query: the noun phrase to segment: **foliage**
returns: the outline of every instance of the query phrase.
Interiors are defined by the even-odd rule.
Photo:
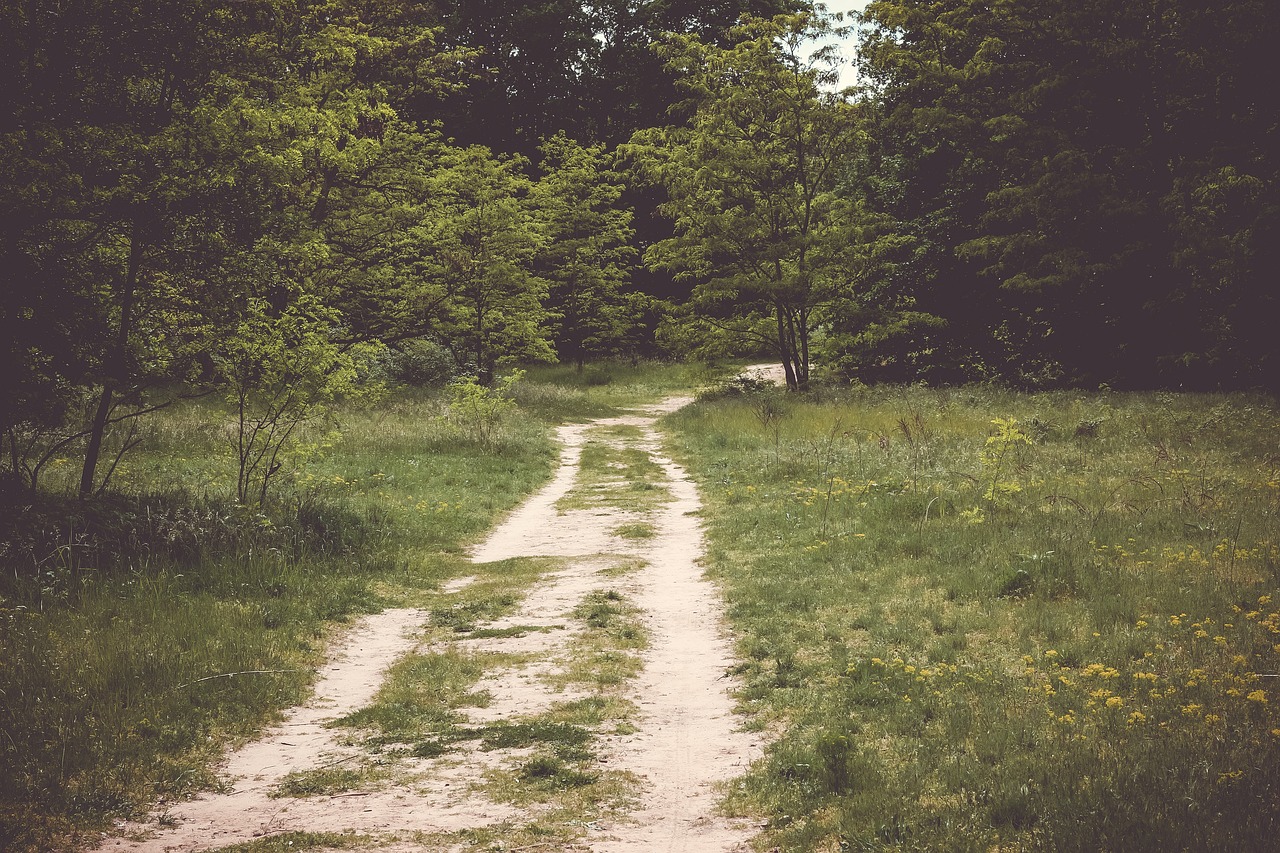
[[[624,350],[644,308],[642,296],[626,292],[635,254],[631,211],[619,208],[623,189],[620,176],[612,172],[603,146],[583,147],[560,134],[543,145],[542,178],[534,188],[534,198],[544,225],[546,241],[537,259],[537,268],[549,284],[547,305],[558,359],[583,367],[588,359],[595,360]]]
[[[493,450],[495,431],[517,407],[512,390],[523,379],[524,371],[516,369],[490,386],[482,385],[471,376],[451,383],[447,389],[449,395],[447,421],[468,438],[474,441],[487,451]]]
[[[701,312],[739,337],[752,335],[767,317],[769,329],[759,342],[775,350],[792,389],[805,388],[809,379],[812,337],[820,322],[819,310],[845,283],[837,247],[852,239],[849,215],[854,211],[833,193],[842,161],[854,149],[859,133],[858,109],[847,98],[822,89],[835,81],[833,48],[827,46],[806,57],[807,45],[832,35],[832,22],[824,16],[808,14],[747,21],[734,30],[730,47],[704,43],[691,36],[672,35],[659,49],[688,95],[689,125],[657,128],[637,134],[627,149],[645,178],[664,187],[669,199],[659,209],[674,222],[676,235],[647,249],[646,262],[696,282],[693,299]]]
[[[241,503],[264,504],[273,483],[317,448],[300,442],[299,431],[307,423],[328,419],[335,402],[346,401],[365,405],[375,400],[382,388],[363,379],[379,350],[372,343],[345,347],[334,342],[333,314],[304,296],[274,318],[266,304],[255,300],[230,338],[221,344],[213,359],[227,388],[237,423],[231,446],[237,466],[236,499]]]
[[[521,361],[555,360],[547,335],[546,281],[534,273],[533,260],[545,241],[542,225],[527,199],[532,185],[522,170],[524,163],[520,158],[499,158],[480,145],[451,151],[431,180],[432,215],[421,224],[419,246],[423,274],[438,284],[444,294],[438,310],[438,333],[461,369],[473,371],[482,385],[493,383],[498,365]]]
[[[888,215],[912,246],[883,280],[884,298],[903,302],[947,325],[924,330],[906,350],[887,343],[858,355],[858,370],[946,379],[1001,377],[1035,387],[1082,383],[1243,387],[1274,384],[1275,340],[1255,319],[1276,314],[1273,289],[1267,286],[1279,210],[1273,202],[1277,160],[1265,117],[1277,113],[1276,92],[1259,73],[1280,21],[1264,3],[1165,0],[1144,6],[1100,0],[1035,5],[876,0],[862,16],[859,70],[874,104],[871,208]]]

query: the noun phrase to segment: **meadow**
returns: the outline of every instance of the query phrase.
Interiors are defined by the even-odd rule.
[[[723,586],[741,655],[742,706],[757,727],[776,736],[766,759],[732,790],[731,809],[769,817],[759,848],[793,851],[1273,850],[1280,825],[1280,543],[1280,410],[1269,397],[1061,392],[1029,395],[985,388],[882,387],[827,390],[797,400],[739,381],[671,417],[680,453],[703,487],[710,541],[708,569]]]
[[[110,821],[217,785],[209,768],[227,746],[241,742],[306,695],[328,637],[355,616],[393,606],[433,607],[443,581],[469,570],[464,549],[550,475],[559,453],[548,436],[554,423],[596,417],[697,384],[706,371],[675,366],[617,364],[573,368],[533,367],[514,391],[513,405],[492,418],[466,415],[441,389],[396,388],[374,407],[338,409],[332,421],[308,426],[287,473],[263,506],[237,505],[231,413],[219,399],[192,401],[157,413],[147,423],[144,443],[121,460],[108,495],[82,504],[73,497],[75,460],[55,460],[39,495],[7,495],[0,525],[0,850],[68,849]],[[538,572],[515,570],[483,606],[510,607]]]
[[[1269,850],[1280,827],[1280,539],[1280,409],[1272,397],[1064,392],[1028,395],[992,388],[822,387],[800,396],[739,379],[714,386],[666,421],[674,452],[701,483],[708,536],[707,570],[724,591],[746,724],[767,734],[768,754],[726,793],[728,810],[766,821],[756,847],[789,851]],[[708,384],[715,372],[685,366],[531,368],[495,420],[469,418],[440,392],[400,387],[377,404],[311,427],[301,456],[265,506],[238,506],[225,404],[208,398],[158,413],[141,446],[121,463],[110,496],[84,504],[62,495],[75,478],[70,461],[53,468],[39,497],[11,501],[0,521],[0,848],[14,851],[69,849],[113,820],[217,785],[210,764],[305,696],[327,640],[353,617],[390,606],[422,606],[445,633],[510,610],[543,569],[538,560],[514,561],[446,607],[441,584],[470,571],[465,548],[550,475],[556,459],[550,428]],[[448,748],[450,706],[481,675],[474,662],[411,657],[393,671],[384,697],[355,723],[426,751]],[[592,706],[541,721],[542,728],[452,734],[557,744],[546,773],[573,765],[575,737],[611,714]],[[584,668],[598,681],[596,657],[637,642],[622,604],[601,598],[583,618],[609,636],[581,649]],[[365,843],[326,836],[287,838],[291,849]],[[305,778],[297,785],[339,790],[359,780]],[[587,472],[636,462],[601,456]]]

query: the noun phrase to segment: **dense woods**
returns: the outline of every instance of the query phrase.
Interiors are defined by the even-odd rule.
[[[622,353],[758,353],[780,358],[799,389],[814,363],[860,380],[1002,381],[1021,386],[1242,387],[1273,385],[1277,370],[1276,293],[1278,107],[1272,55],[1280,14],[1262,0],[996,3],[874,2],[852,23],[784,2],[548,4],[260,1],[106,2],[5,4],[2,209],[5,470],[12,481],[32,489],[53,452],[81,456],[80,495],[101,491],[144,414],[178,396],[227,391],[245,401],[244,385],[294,377],[293,363],[323,364],[311,404],[377,378],[384,352],[447,352],[452,371],[490,381],[501,363]],[[832,37],[857,43],[858,87],[837,92]]]

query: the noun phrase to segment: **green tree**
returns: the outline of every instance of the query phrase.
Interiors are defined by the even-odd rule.
[[[258,298],[282,310],[299,293],[313,294],[343,314],[344,343],[418,335],[431,298],[404,265],[408,232],[420,221],[426,182],[441,144],[435,132],[401,122],[391,103],[450,85],[444,71],[457,57],[440,55],[421,7],[398,2],[236,3],[229,0],[193,0],[181,3],[8,4],[2,13],[15,38],[5,57],[7,107],[0,133],[0,211],[13,226],[0,239],[1,280],[5,294],[0,323],[16,373],[0,414],[10,470],[32,486],[49,451],[76,448],[82,453],[81,496],[103,488],[102,455],[128,447],[129,423],[178,394],[214,379],[207,352]]]
[[[252,300],[237,325],[217,344],[214,359],[237,419],[232,448],[237,464],[236,498],[240,503],[265,504],[272,485],[316,447],[300,442],[300,431],[308,425],[328,419],[335,401],[374,400],[381,389],[364,378],[381,349],[374,343],[344,346],[337,341],[337,313],[312,296],[301,295],[280,312],[261,299]]]
[[[859,143],[859,110],[844,94],[831,91],[837,75],[833,47],[821,47],[806,55],[811,43],[831,36],[834,22],[826,16],[805,14],[747,21],[733,31],[733,46],[717,47],[688,36],[671,36],[659,49],[689,95],[692,117],[689,125],[641,131],[628,148],[642,176],[664,187],[669,199],[659,209],[674,221],[675,236],[648,248],[646,262],[697,282],[692,299],[703,318],[776,350],[791,389],[803,389],[809,382],[814,331],[821,325],[821,307],[833,298],[841,279],[833,246],[849,239],[848,207],[834,191],[842,165]]]
[[[1263,328],[1279,309],[1267,273],[1280,213],[1269,192],[1280,174],[1270,119],[1280,108],[1275,87],[1264,85],[1266,56],[1280,31],[1280,16],[1258,1],[1152,0],[1142,3],[1050,0],[1035,4],[877,0],[866,8],[860,66],[876,101],[873,154],[880,184],[872,206],[892,215],[917,248],[891,287],[946,324],[946,333],[923,342],[917,352],[934,363],[951,360],[955,378],[998,376],[1029,384],[1246,385],[1271,382],[1279,348]]]
[[[585,147],[560,134],[543,144],[542,177],[533,188],[533,201],[542,222],[545,240],[536,260],[536,269],[549,285],[547,304],[553,338],[559,359],[576,363],[580,369],[588,358],[619,352],[625,345],[630,329],[638,320],[635,294],[625,293],[636,254],[631,212],[620,207],[623,186],[621,177],[612,171],[603,145]]]
[[[540,220],[531,202],[532,183],[523,170],[527,163],[520,157],[500,158],[481,146],[449,150],[429,182],[430,207],[415,233],[420,273],[444,293],[433,318],[436,337],[453,352],[460,369],[474,371],[481,384],[492,384],[498,365],[525,360],[556,360],[549,338],[546,281],[534,273],[533,262],[545,242]]]

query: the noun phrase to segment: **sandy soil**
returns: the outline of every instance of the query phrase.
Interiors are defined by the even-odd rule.
[[[650,640],[641,674],[624,693],[641,710],[634,734],[604,738],[597,745],[603,766],[639,779],[633,811],[606,813],[586,825],[584,836],[568,847],[540,845],[539,850],[589,850],[597,853],[746,851],[753,826],[717,815],[718,785],[740,774],[761,753],[757,737],[741,732],[732,708],[731,649],[721,622],[721,600],[698,566],[703,550],[697,490],[680,466],[662,454],[656,419],[690,402],[688,398],[674,398],[630,416],[561,427],[561,465],[553,481],[509,517],[471,555],[477,564],[519,556],[561,557],[561,567],[532,588],[516,614],[485,626],[546,625],[557,629],[504,639],[457,640],[465,649],[522,653],[529,663],[491,673],[476,687],[492,697],[487,707],[468,710],[474,724],[523,717],[581,696],[554,686],[551,677],[567,663],[567,647],[579,630],[569,614],[593,590],[617,589],[641,609]],[[388,665],[419,646],[426,615],[416,610],[392,610],[360,620],[332,649],[312,699],[255,742],[229,756],[222,771],[229,791],[162,808],[148,824],[124,825],[98,849],[115,853],[195,853],[287,831],[358,831],[386,839],[385,851],[438,850],[415,835],[526,823],[537,817],[538,806],[521,809],[488,799],[471,784],[485,770],[514,760],[512,756],[468,747],[439,759],[399,759],[394,780],[336,796],[271,798],[269,794],[290,771],[358,765],[370,756],[341,740],[346,732],[325,724],[370,702]],[[560,511],[555,504],[574,488],[582,448],[595,426],[638,427],[640,438],[629,443],[644,450],[662,468],[671,499],[647,518],[607,508]],[[654,527],[655,536],[641,540],[619,538],[612,531],[640,518]],[[621,558],[643,561],[643,568],[620,576],[610,572]],[[473,578],[455,578],[441,592],[463,590]],[[775,378],[768,368],[754,368],[764,378]]]

